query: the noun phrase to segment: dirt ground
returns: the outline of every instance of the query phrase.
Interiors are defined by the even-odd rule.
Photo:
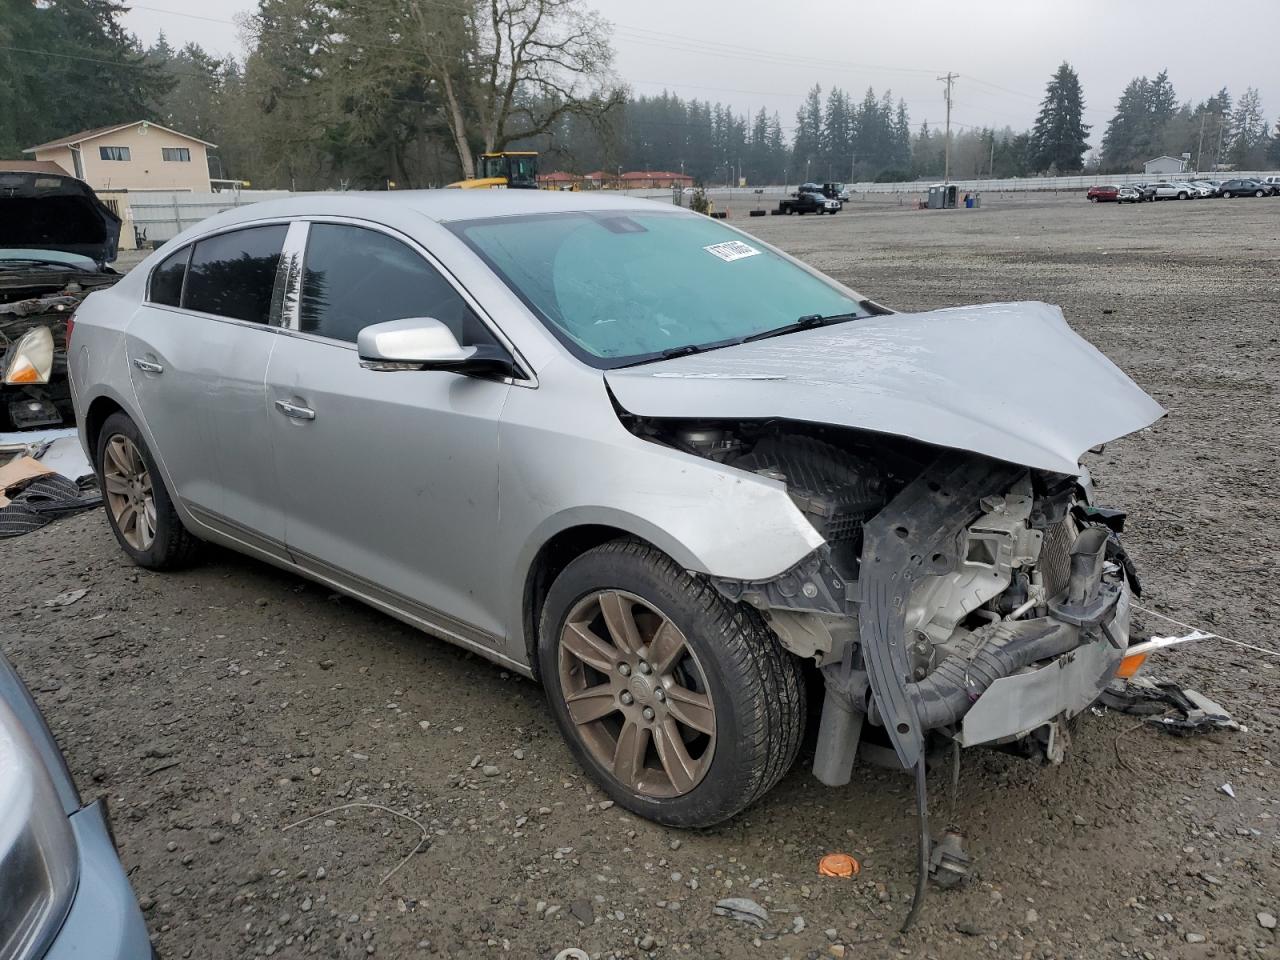
[[[535,685],[291,575],[222,551],[188,574],[155,575],[129,565],[97,512],[63,521],[0,547],[0,600],[8,614],[0,645],[34,689],[85,796],[108,796],[122,854],[162,957],[550,957],[573,945],[598,958],[880,957],[1173,958],[1280,956],[1280,943],[1258,914],[1280,915],[1280,660],[1215,641],[1181,648],[1148,670],[1193,685],[1230,708],[1248,731],[1181,740],[1119,714],[1085,715],[1064,765],[1044,769],[996,753],[967,752],[953,812],[946,766],[930,775],[934,825],[953,822],[968,835],[976,877],[955,892],[931,891],[915,932],[897,935],[912,891],[915,836],[911,783],[905,775],[862,766],[851,787],[827,790],[810,777],[811,744],[780,788],[731,823],[701,833],[666,830],[610,807],[573,764]],[[986,198],[980,211],[919,212],[888,202],[855,201],[838,216],[748,219],[738,203],[732,220],[883,302],[902,310],[1011,299],[1047,299],[1170,410],[1167,419],[1092,458],[1102,500],[1131,511],[1127,542],[1143,573],[1148,607],[1247,642],[1276,648],[1280,504],[1276,496],[1280,312],[1280,199],[1091,206],[1079,198]],[[747,895],[771,910],[764,930],[711,914],[717,898]],[[820,879],[816,861],[831,850],[853,853],[863,866],[855,880]],[[86,586],[89,594],[65,610],[44,605],[58,592]],[[1166,635],[1187,632],[1145,616],[1138,629]]]

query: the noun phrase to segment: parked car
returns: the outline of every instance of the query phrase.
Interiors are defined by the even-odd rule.
[[[837,182],[827,182],[820,185],[822,194],[829,199],[839,200],[842,205],[849,200],[849,194],[844,184]]]
[[[88,293],[112,286],[120,276],[107,265],[115,259],[121,220],[103,204],[84,182],[69,176],[5,168],[0,161],[0,343],[4,348],[0,358],[3,382],[0,386],[0,429],[29,429],[55,427],[74,421],[67,381],[65,344],[68,320]]]
[[[1274,175],[1263,177],[1261,182],[1270,188],[1272,196],[1280,196],[1280,176]]]
[[[1219,195],[1224,198],[1246,196],[1265,197],[1271,192],[1270,187],[1257,180],[1245,178],[1226,180],[1219,188]]]
[[[1198,190],[1198,196],[1202,198],[1208,198],[1217,196],[1218,190],[1217,184],[1211,181],[1203,180],[1196,180],[1189,183]]]
[[[539,678],[570,750],[607,794],[628,810],[663,823],[695,827],[726,819],[768,791],[794,762],[805,725],[806,671],[820,668],[827,688],[814,772],[826,784],[848,783],[864,717],[886,733],[902,765],[922,776],[927,743],[995,744],[1058,760],[1068,739],[1063,723],[1092,703],[1125,654],[1132,580],[1114,514],[1094,509],[1084,451],[1154,422],[1164,411],[1045,303],[1000,304],[897,314],[744,232],[670,205],[594,192],[448,191],[320,194],[244,206],[189,228],[80,310],[73,335],[72,374],[82,442],[98,468],[110,525],[123,551],[139,565],[164,571],[191,562],[208,539],[326,584],[522,674]]]
[[[0,956],[17,960],[69,960],[81,957],[128,960],[154,956],[139,906],[115,851],[104,799],[84,805],[55,741],[25,686],[6,659],[0,654],[0,865]]]
[[[1168,200],[1173,199],[1182,200],[1191,199],[1192,191],[1189,185],[1178,182],[1161,181],[1153,184],[1153,200]]]
[[[1142,201],[1154,201],[1156,193],[1155,185],[1150,183],[1138,183],[1133,185],[1135,189],[1140,190]]]
[[[1096,185],[1089,188],[1087,192],[1087,199],[1092,202],[1113,202],[1118,200],[1119,187],[1115,185]]]
[[[1142,202],[1144,198],[1143,192],[1137,186],[1123,186],[1118,189],[1117,198],[1118,202],[1125,203],[1133,203]]]
[[[841,208],[841,202],[825,195],[822,185],[814,183],[806,183],[801,185],[793,195],[780,201],[777,209],[779,213],[794,214],[816,213],[820,215],[824,213],[837,214]]]

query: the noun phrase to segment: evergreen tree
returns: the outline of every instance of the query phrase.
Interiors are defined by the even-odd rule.
[[[0,156],[18,158],[23,148],[83,129],[150,118],[157,102],[173,83],[155,63],[148,61],[136,40],[118,21],[128,8],[116,0],[47,0],[41,3],[4,0],[4,15],[0,22],[0,40],[7,46],[21,49],[0,51]]]
[[[823,123],[820,85],[815,85],[809,92],[796,117],[796,130],[792,149],[795,166],[791,179],[798,180],[812,175],[814,163],[820,160],[821,142]]]
[[[1082,169],[1089,128],[1083,121],[1084,101],[1078,76],[1068,63],[1063,62],[1049,82],[1031,136],[1033,166],[1038,171],[1074,172]]]
[[[1117,172],[1133,169],[1142,159],[1143,145],[1148,136],[1148,110],[1151,99],[1150,90],[1151,84],[1144,76],[1131,80],[1124,90],[1103,136],[1101,161],[1104,169]]]
[[[1229,161],[1239,169],[1248,169],[1262,166],[1265,157],[1268,132],[1259,93],[1254,87],[1248,87],[1237,103],[1232,115],[1231,124],[1234,136],[1227,154]]]
[[[821,140],[820,153],[821,158],[820,167],[823,178],[839,180],[848,167],[852,141],[852,132],[850,123],[848,98],[839,88],[833,87],[830,91],[826,102],[825,117]]]

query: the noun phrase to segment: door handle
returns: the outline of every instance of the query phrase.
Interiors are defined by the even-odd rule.
[[[284,415],[290,418],[301,420],[315,420],[315,411],[307,407],[298,405],[286,400],[276,400],[275,405]]]
[[[136,367],[140,370],[148,373],[159,374],[163,373],[164,367],[162,364],[140,358],[136,358],[133,362]]]

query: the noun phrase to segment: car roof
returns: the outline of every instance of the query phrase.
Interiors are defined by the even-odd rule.
[[[368,218],[380,210],[403,212],[407,209],[441,223],[546,213],[652,211],[656,208],[683,211],[666,199],[656,201],[605,191],[550,191],[519,189],[455,189],[330,192],[307,194],[243,205],[218,217],[220,225],[279,216],[334,215]]]

